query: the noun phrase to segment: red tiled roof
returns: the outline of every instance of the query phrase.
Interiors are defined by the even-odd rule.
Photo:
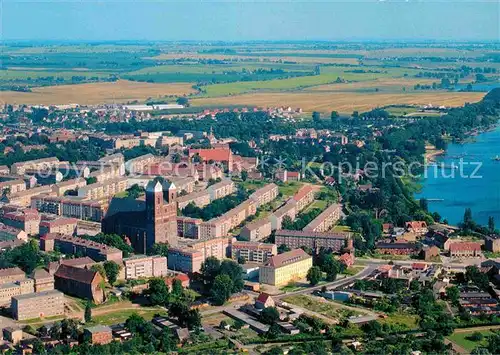
[[[427,228],[427,225],[425,221],[409,221],[411,222],[406,222],[405,226],[408,228],[414,229]]]
[[[422,270],[426,269],[427,265],[426,263],[413,263],[412,265],[412,269],[421,270]]]
[[[74,280],[78,281],[82,283],[89,284],[93,281],[95,277],[98,277],[98,272],[82,268],[75,267],[66,265],[60,265],[54,276],[60,278]]]
[[[295,201],[299,201],[301,200],[307,195],[315,189],[310,185],[306,185],[302,187],[301,187],[299,191],[293,196],[293,198]]]
[[[231,157],[232,154],[230,149],[226,148],[215,148],[211,149],[190,149],[189,151],[189,155],[190,157],[196,154],[197,154],[205,161],[211,161],[209,160],[218,161],[229,161]]]
[[[271,266],[277,268],[290,264],[309,258],[311,258],[311,256],[307,254],[304,250],[300,249],[293,250],[282,254],[276,255],[270,258],[266,266]]]
[[[257,299],[256,298],[256,302],[259,302],[264,304],[271,296],[269,294],[265,293],[260,293]]]
[[[457,242],[450,244],[449,248],[451,252],[458,251],[480,251],[481,249],[481,245],[480,243],[472,242]]]

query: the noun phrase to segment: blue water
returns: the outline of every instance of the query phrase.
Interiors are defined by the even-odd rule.
[[[452,225],[462,221],[465,208],[472,208],[474,221],[486,226],[489,216],[494,216],[497,227],[500,226],[500,161],[491,160],[496,156],[500,156],[500,126],[494,130],[478,135],[473,142],[462,144],[450,144],[445,155],[437,159],[438,164],[444,163],[447,167],[453,164],[463,168],[457,169],[438,169],[429,166],[426,171],[427,175],[423,181],[423,190],[414,197],[418,198],[424,197],[430,199],[442,199],[442,201],[429,201],[429,209],[432,213],[436,211]],[[478,164],[482,164],[476,173],[477,178],[473,178],[472,174]]]
[[[500,83],[498,82],[495,82],[491,83],[480,83],[472,84],[472,91],[479,92],[488,92],[493,89],[495,88],[499,88],[500,87]],[[466,90],[467,88],[467,84],[457,84],[459,85],[455,85],[454,90],[457,91]]]

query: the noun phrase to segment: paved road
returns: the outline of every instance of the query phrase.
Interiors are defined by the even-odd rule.
[[[372,273],[379,266],[370,264],[366,266],[363,270],[356,274],[352,276],[347,277],[331,282],[316,286],[307,288],[300,290],[281,294],[274,296],[273,294],[273,298],[279,299],[284,297],[298,294],[311,293],[316,290],[319,290],[326,286],[328,290],[329,289],[334,289],[345,285],[355,280],[360,279],[366,277]]]

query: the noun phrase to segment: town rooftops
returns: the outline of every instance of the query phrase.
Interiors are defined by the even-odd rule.
[[[271,251],[276,247],[275,244],[271,244],[258,242],[242,241],[236,241],[232,243],[232,248],[241,249],[263,250]]]
[[[57,290],[47,290],[49,291],[45,291],[39,292],[26,294],[17,296],[13,296],[12,298],[18,300],[22,300],[34,298],[47,296],[51,295],[56,296],[61,296],[65,295],[61,292]]]
[[[311,256],[307,254],[304,250],[300,249],[296,249],[291,251],[271,257],[265,265],[273,267],[278,268],[297,262],[311,258]]]
[[[376,243],[376,248],[383,249],[417,249],[417,245],[413,243],[392,243],[378,242],[380,243]]]
[[[295,200],[291,200],[274,212],[274,216],[277,218],[279,218],[285,215],[292,210],[296,208],[296,202]]]
[[[252,230],[259,228],[267,224],[269,224],[271,223],[269,219],[269,217],[265,218],[263,218],[255,220],[244,225],[243,229]]]
[[[230,149],[228,148],[212,148],[210,149],[189,149],[189,155],[190,157],[197,154],[205,161],[211,161],[209,160],[218,161],[229,161],[232,154]]]
[[[293,197],[294,200],[298,202],[299,201],[301,200],[310,193],[315,191],[315,188],[311,185],[303,185],[299,190]]]
[[[34,270],[30,277],[34,279],[35,280],[43,279],[52,277],[46,270],[42,269],[37,269],[35,270]]]
[[[14,267],[10,268],[6,268],[0,269],[0,278],[12,276],[21,276],[23,279],[25,276],[25,274],[23,270],[22,270],[18,267]]]
[[[112,330],[110,327],[102,325],[96,325],[96,326],[85,328],[85,330],[93,334],[98,333],[107,332],[111,332]]]
[[[256,300],[256,302],[259,302],[265,304],[268,299],[271,298],[273,298],[268,294],[263,292],[262,294],[261,292]]]
[[[75,280],[85,284],[89,284],[93,281],[96,276],[97,272],[91,270],[65,265],[60,265],[54,276],[59,278]]]
[[[58,217],[60,218],[48,219],[44,219],[40,222],[40,226],[43,227],[53,227],[70,224],[76,224],[78,220],[76,218]]]
[[[320,238],[339,239],[343,240],[347,239],[351,236],[351,232],[319,232],[300,230],[287,230],[283,229],[281,230],[277,230],[275,235],[278,236],[292,237],[311,238]]]
[[[449,245],[450,252],[461,251],[480,251],[481,249],[481,244],[476,242],[454,242]]]
[[[313,220],[303,229],[312,230],[316,229],[319,225],[320,225],[333,213],[338,210],[340,211],[342,207],[340,204],[332,204],[323,211]]]
[[[408,229],[416,229],[427,228],[427,223],[424,221],[411,221],[405,223],[405,227]]]
[[[69,242],[75,245],[82,246],[89,248],[97,249],[103,254],[113,253],[117,252],[121,252],[119,249],[100,243],[90,240],[71,236],[69,235],[65,235],[58,233],[48,233],[39,239],[46,240],[57,240]]]
[[[6,225],[2,223],[0,223],[0,232],[5,233],[11,234],[13,235],[17,235],[22,232],[22,230],[17,228]]]
[[[39,220],[40,216],[37,210],[33,209],[26,209],[22,210],[18,210],[10,212],[5,213],[3,217],[3,218],[11,220],[22,221]]]
[[[277,188],[277,185],[273,183],[270,183],[258,189],[249,196],[249,198],[257,198],[262,195]]]

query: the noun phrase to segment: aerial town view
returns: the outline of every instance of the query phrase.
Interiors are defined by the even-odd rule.
[[[0,354],[379,354],[417,355],[432,354],[500,354],[500,4],[496,1],[303,1],[57,1],[6,0],[0,4]]]

